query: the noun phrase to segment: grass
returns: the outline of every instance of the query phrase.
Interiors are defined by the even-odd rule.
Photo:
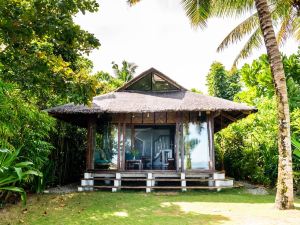
[[[65,225],[70,224],[74,225],[79,224],[145,224],[178,224],[182,225],[187,224],[247,224],[247,220],[251,224],[281,224],[281,219],[283,224],[300,224],[300,210],[276,211],[273,207],[274,195],[258,196],[247,194],[242,190],[224,190],[220,192],[210,191],[193,191],[185,193],[175,192],[159,192],[148,194],[141,192],[130,192],[124,191],[116,193],[106,192],[102,191],[59,195],[50,194],[29,196],[28,202],[25,209],[21,204],[8,206],[0,211],[0,224],[36,224],[40,225],[47,224],[60,224]],[[299,200],[296,200],[298,207]]]

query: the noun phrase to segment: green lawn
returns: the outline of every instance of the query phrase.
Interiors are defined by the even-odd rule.
[[[160,192],[148,194],[141,192],[121,192],[115,193],[98,191],[98,192],[77,193],[60,195],[54,195],[50,194],[29,196],[28,202],[26,208],[22,208],[21,204],[7,207],[0,211],[0,224],[35,224],[39,225],[46,224],[60,224],[64,225],[69,224],[135,224],[178,224],[182,225],[187,224],[279,224],[300,224],[300,210],[276,211],[273,207],[274,195],[260,196],[255,196],[243,193],[243,190],[225,190],[220,192],[210,191],[193,191],[185,193],[175,192]],[[300,201],[296,199],[297,204],[300,208]]]

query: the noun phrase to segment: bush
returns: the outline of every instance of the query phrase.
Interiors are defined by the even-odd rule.
[[[51,133],[51,142],[54,147],[50,154],[48,163],[44,166],[42,170],[44,174],[46,186],[63,185],[72,182],[77,182],[81,178],[83,173],[85,170],[85,163],[87,134],[85,129],[74,126],[61,121],[57,121],[56,130]]]
[[[238,180],[245,180],[266,185],[274,185],[277,177],[277,163],[278,159],[277,144],[277,129],[275,103],[274,99],[261,98],[261,102],[258,106],[258,112],[249,116],[244,119],[232,124],[215,135],[216,151],[216,162],[217,169],[225,169],[227,175],[231,176]]]
[[[0,80],[0,100],[1,104],[0,113],[0,149],[9,149],[13,152],[18,152],[17,157],[13,162],[17,163],[25,161],[30,161],[31,163],[30,167],[37,171],[41,169],[46,162],[48,162],[48,156],[53,146],[47,141],[49,137],[49,132],[54,129],[54,119],[47,115],[47,113],[41,111],[34,105],[24,101],[20,96],[20,91],[18,90],[16,85],[5,83]],[[33,176],[29,176],[24,179],[21,184],[22,187],[28,186],[33,190],[37,191],[41,186],[40,180]],[[15,174],[14,170],[8,170],[4,173],[10,173]]]
[[[38,176],[40,181],[41,181],[42,174],[38,171],[33,168],[33,163],[29,161],[24,161],[18,162],[18,158],[20,151],[16,150],[0,149],[0,198],[1,204],[6,199],[10,192],[16,192],[21,194],[21,198],[24,204],[26,204],[26,193],[22,187],[27,180],[34,176]]]

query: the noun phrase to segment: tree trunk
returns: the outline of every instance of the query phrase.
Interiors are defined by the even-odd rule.
[[[267,0],[255,0],[255,3],[259,18],[260,26],[262,31],[270,65],[277,99],[278,123],[279,127],[278,142],[279,159],[278,164],[278,171],[277,190],[275,204],[276,208],[281,209],[290,209],[294,207],[293,198],[293,186],[292,163],[290,129],[290,121],[288,99],[286,81],[281,57],[276,40],[269,9],[267,4]]]

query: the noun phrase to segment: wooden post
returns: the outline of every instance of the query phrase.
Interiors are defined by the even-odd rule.
[[[94,168],[94,153],[96,142],[95,134],[96,132],[96,121],[94,118],[90,118],[88,121],[87,132],[87,143],[86,160],[86,170],[93,170]]]
[[[183,134],[183,125],[182,112],[178,112],[176,116],[176,135],[175,139],[176,147],[175,145],[176,155],[176,167],[177,173],[179,170],[179,152],[180,154],[181,167],[181,171],[184,171],[184,151]]]
[[[180,124],[180,128],[179,133],[180,131],[180,144],[181,160],[181,171],[184,172],[185,170],[184,166],[185,164],[184,160],[185,158],[184,140],[183,131],[184,127],[183,129],[183,121],[181,120]]]
[[[125,150],[126,134],[126,123],[123,123],[122,136],[122,169],[124,172],[125,168],[125,162],[126,164],[125,157]]]
[[[119,122],[118,125],[118,151],[117,166],[117,170],[119,171],[121,167],[120,164],[121,161],[120,160],[121,155],[120,152],[120,148],[121,134],[121,126]]]
[[[131,151],[135,148],[134,144],[136,143],[134,143],[135,137],[135,133],[134,126],[135,125],[131,124]]]
[[[215,117],[211,116],[211,133],[212,139],[211,139],[212,155],[212,160],[211,158],[212,162],[212,170],[215,170],[215,151],[214,136],[214,118]]]
[[[179,117],[177,112],[176,119],[176,124],[175,139],[175,157],[176,167],[176,171],[179,172],[179,148],[180,150],[179,146],[180,142],[179,141],[179,125],[180,127],[179,122]]]
[[[215,161],[214,138],[214,118],[213,114],[209,113],[207,113],[207,123],[208,130],[209,152],[210,160],[209,169],[214,170],[215,170]]]

